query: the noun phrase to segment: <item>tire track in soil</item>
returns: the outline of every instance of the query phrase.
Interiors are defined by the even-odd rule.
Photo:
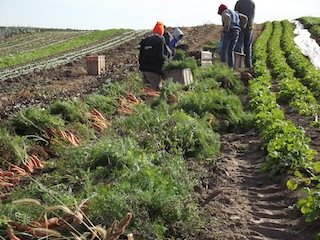
[[[272,240],[315,240],[317,230],[315,224],[311,224],[305,223],[303,218],[297,209],[290,207],[298,200],[296,195],[286,189],[285,184],[286,176],[273,177],[265,173],[260,170],[262,164],[265,160],[266,154],[262,149],[263,143],[257,133],[253,130],[243,134],[226,134],[221,137],[221,154],[214,168],[209,177],[202,179],[202,186],[197,186],[198,197],[202,213],[208,220],[206,224],[202,228],[199,235],[195,239],[207,240],[211,239],[224,240]]]

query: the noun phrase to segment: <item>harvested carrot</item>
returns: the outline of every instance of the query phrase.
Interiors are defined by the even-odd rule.
[[[73,133],[69,132],[67,133],[68,137],[67,138],[70,143],[75,146],[79,146],[80,145],[76,142],[79,142],[76,138]]]
[[[93,108],[95,109],[92,109],[91,114],[94,114],[92,115],[97,116],[103,119],[105,119],[105,117],[101,114],[103,113],[100,113],[97,109]]]
[[[14,233],[13,228],[9,227],[8,229],[7,227],[7,234],[10,240],[19,240],[21,239],[17,237]]]
[[[33,228],[39,228],[43,226],[43,224],[37,221],[31,221],[30,224]]]
[[[6,176],[13,177],[14,175],[15,174],[11,171],[6,171],[0,170],[0,176]]]
[[[53,217],[48,219],[47,218],[47,222],[46,220],[42,225],[42,227],[49,228],[53,228],[51,227],[58,226],[59,224],[59,218],[57,217]]]
[[[160,93],[159,92],[147,87],[144,87],[144,92],[147,96],[152,97],[156,97],[160,96]]]
[[[15,185],[13,184],[8,182],[2,181],[0,181],[0,188],[7,187],[12,187]]]
[[[118,107],[117,111],[119,114],[128,115],[132,113],[132,109],[128,107],[123,106],[119,108]]]
[[[28,159],[29,165],[30,165],[34,168],[32,169],[37,169],[38,168],[38,164],[37,161],[32,157],[34,156],[30,156]]]
[[[78,211],[77,210],[74,214],[74,221],[79,224],[81,224],[83,221],[83,214],[82,214]]]
[[[20,178],[18,177],[4,177],[4,179],[2,179],[6,182],[11,183],[16,183],[20,181]]]
[[[25,170],[22,168],[16,165],[10,163],[9,166],[9,170],[13,172],[18,174],[19,175],[23,176],[27,174]]]
[[[137,104],[141,102],[140,101],[139,98],[138,100],[136,96],[131,93],[126,93],[128,101],[133,104]]]
[[[34,164],[36,168],[41,169],[44,167],[41,160],[35,155],[31,155],[30,160],[31,158],[31,160]]]
[[[49,237],[47,236],[54,237],[62,237],[60,233],[56,231],[46,228],[33,228],[31,234],[36,237]]]
[[[25,166],[27,171],[30,173],[32,173],[34,171],[33,164],[33,163],[27,160],[26,162],[25,160],[24,166]]]
[[[58,131],[60,132],[60,136],[64,139],[67,139],[68,136],[67,133],[63,130]]]

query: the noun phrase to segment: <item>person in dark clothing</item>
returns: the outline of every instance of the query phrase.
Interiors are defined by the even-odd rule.
[[[165,40],[163,36],[164,32],[164,26],[161,22],[157,22],[153,30],[153,34],[141,40],[140,44],[139,59],[139,69],[142,73],[143,83],[148,86],[155,90],[160,90],[162,80],[164,75],[163,70],[163,65],[167,59],[166,50],[166,45]]]
[[[241,31],[240,32],[238,40],[235,49],[236,52],[243,53],[245,54],[245,64],[247,68],[251,69],[252,67],[252,48],[253,34],[253,30],[255,11],[255,3],[251,0],[238,0],[235,5],[235,11],[236,11],[243,14],[247,16],[248,20],[247,26]]]
[[[237,42],[242,25],[245,26],[247,19],[247,17],[242,14],[241,13],[241,18],[244,18],[243,23],[240,22],[240,17],[239,13],[227,8],[227,6],[223,4],[221,4],[218,9],[218,14],[221,15],[222,19],[223,31],[222,43],[221,52],[220,56],[221,62],[227,63],[229,67],[233,68],[234,66],[234,52],[235,46]]]

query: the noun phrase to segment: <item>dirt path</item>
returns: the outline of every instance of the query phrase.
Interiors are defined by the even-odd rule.
[[[211,176],[202,180],[202,186],[197,189],[202,212],[209,219],[207,223],[203,228],[200,235],[195,238],[204,240],[215,239],[219,240],[240,239],[245,239],[256,240],[261,239],[298,240],[307,240],[316,239],[316,229],[309,224],[305,223],[298,210],[291,207],[295,202],[297,198],[285,188],[285,176],[273,177],[261,172],[260,168],[265,159],[266,155],[262,148],[263,144],[255,131],[251,131],[244,134],[227,134],[222,136],[221,143],[221,155],[217,162],[215,169],[211,172]]]

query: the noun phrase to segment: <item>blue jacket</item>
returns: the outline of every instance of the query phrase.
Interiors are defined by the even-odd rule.
[[[228,9],[228,14],[229,12],[231,22],[230,23],[230,29],[236,29],[241,30],[240,23],[240,19],[238,13],[235,12],[235,11]]]

